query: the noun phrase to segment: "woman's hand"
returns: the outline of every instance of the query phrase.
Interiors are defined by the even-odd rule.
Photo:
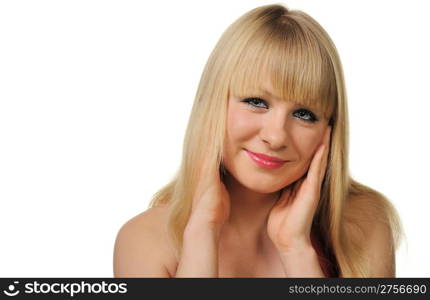
[[[303,249],[312,247],[310,235],[313,218],[320,199],[320,192],[326,169],[330,142],[330,137],[331,127],[329,126],[326,131],[321,144],[314,155],[307,174],[305,178],[300,179],[290,187],[282,191],[279,199],[269,214],[267,227],[268,235],[276,247],[281,252],[287,252],[296,249]]]
[[[220,177],[220,171],[218,168],[215,170],[209,168],[207,164],[204,164],[202,174],[199,179],[199,182],[193,199],[192,210],[189,222],[198,223],[198,226],[207,225],[212,229],[217,229],[218,232],[228,219],[230,214],[230,198],[226,188]]]
[[[199,175],[198,182],[192,202],[192,211],[184,232],[182,250],[175,277],[218,277],[218,267],[219,263],[218,252],[219,245],[222,227],[230,214],[230,200],[228,192],[221,179],[219,167],[209,168],[208,162],[205,162]]]

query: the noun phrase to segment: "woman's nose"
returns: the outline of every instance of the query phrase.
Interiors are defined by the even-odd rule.
[[[264,122],[262,127],[260,131],[260,136],[263,141],[268,144],[271,149],[278,149],[287,148],[289,141],[287,125],[287,118],[286,114],[280,114],[269,116]]]

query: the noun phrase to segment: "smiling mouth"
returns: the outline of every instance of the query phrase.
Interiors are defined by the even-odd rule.
[[[288,161],[284,161],[278,160],[277,161],[271,160],[266,159],[267,156],[262,157],[262,155],[257,154],[248,150],[244,149],[252,161],[261,167],[268,169],[272,169],[281,167]]]

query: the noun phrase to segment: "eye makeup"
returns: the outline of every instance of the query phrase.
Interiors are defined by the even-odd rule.
[[[314,123],[318,121],[319,119],[315,113],[314,113],[310,110],[306,108],[300,108],[293,111],[293,116],[308,123]],[[260,98],[256,97],[248,97],[250,98],[245,98],[240,101],[244,103],[252,109],[255,110],[267,109],[270,107],[269,106],[266,101]]]

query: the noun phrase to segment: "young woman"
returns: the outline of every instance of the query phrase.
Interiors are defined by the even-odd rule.
[[[327,33],[314,19],[300,11],[290,10],[280,5],[270,5],[257,8],[243,15],[225,31],[209,58],[201,78],[185,137],[181,167],[174,179],[155,195],[148,210],[128,221],[119,231],[115,245],[114,262],[114,276],[120,277],[395,277],[395,251],[400,241],[401,225],[395,209],[383,195],[353,180],[348,173],[348,118],[346,94],[340,60],[335,47]]]

